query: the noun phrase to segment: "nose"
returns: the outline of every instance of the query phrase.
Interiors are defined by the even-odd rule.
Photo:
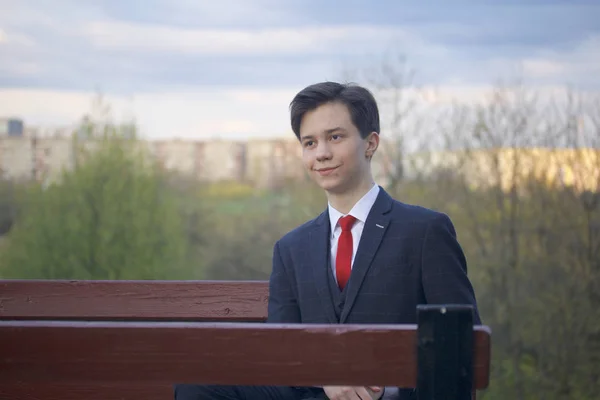
[[[329,160],[332,158],[332,154],[330,146],[328,142],[326,141],[320,141],[317,146],[316,153],[316,157],[317,161],[321,162]]]

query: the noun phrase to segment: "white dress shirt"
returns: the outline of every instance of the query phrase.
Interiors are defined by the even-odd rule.
[[[351,229],[353,241],[353,249],[351,263],[352,268],[354,261],[358,246],[364,227],[365,222],[371,209],[377,198],[380,189],[378,185],[374,185],[354,206],[346,215],[337,210],[330,204],[328,204],[329,215],[331,227],[330,245],[331,253],[331,267],[337,283],[335,267],[336,263],[336,257],[339,237],[342,231],[338,220],[347,215],[351,215],[357,219]]]
[[[342,231],[339,223],[339,219],[347,215],[351,215],[357,219],[351,229],[353,240],[353,249],[351,263],[352,268],[365,223],[370,211],[376,200],[380,190],[379,186],[375,184],[354,206],[348,214],[344,214],[337,210],[329,203],[328,206],[331,229],[330,243],[331,255],[331,266],[334,278],[337,284],[336,270],[335,271],[338,240]],[[385,387],[385,391],[382,400],[396,398],[398,391],[396,387]]]

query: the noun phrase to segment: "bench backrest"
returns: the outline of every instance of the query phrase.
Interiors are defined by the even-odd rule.
[[[264,322],[269,288],[266,282],[88,281],[20,281],[0,281],[0,342],[12,345],[0,347],[0,398],[19,400],[83,399],[94,400],[172,399],[172,383],[197,383],[200,379],[210,384],[279,384],[283,385],[364,384],[416,387],[423,376],[435,376],[432,371],[440,366],[463,364],[474,372],[465,376],[470,387],[481,389],[489,385],[490,353],[490,330],[483,326],[476,326],[453,312],[436,313],[424,312],[418,326],[378,325],[278,325],[257,323],[245,324],[232,322]],[[468,347],[459,351],[450,343],[460,343]],[[441,323],[434,324],[436,318],[448,318]],[[466,329],[473,333],[472,338],[465,335]],[[439,329],[450,324],[454,329]]]
[[[267,316],[268,282],[258,281],[88,281],[62,280],[0,280],[0,319],[31,320],[45,320],[168,321],[250,322],[264,322]]]

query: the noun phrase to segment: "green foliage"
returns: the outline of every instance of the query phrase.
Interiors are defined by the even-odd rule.
[[[314,185],[300,184],[286,188],[281,192],[271,192],[257,191],[255,195],[239,198],[221,198],[221,203],[212,205],[211,219],[207,224],[212,233],[201,253],[206,266],[206,279],[268,279],[271,268],[273,246],[284,234],[322,212],[326,204],[322,193]]]
[[[14,223],[17,214],[18,200],[19,192],[23,185],[15,182],[0,178],[0,238],[9,231]]]
[[[470,277],[474,285],[484,324],[491,326],[493,338],[491,386],[477,397],[488,400],[515,399],[594,399],[599,391],[600,361],[600,290],[600,203],[589,199],[600,194],[579,193],[572,188],[557,188],[533,178],[523,184],[526,189],[516,197],[495,187],[472,189],[458,179],[451,179],[451,174],[443,173],[426,181],[406,181],[399,190],[403,201],[424,205],[446,212],[452,217],[461,244],[467,256]]]
[[[0,238],[0,276],[26,278],[107,279],[267,279],[270,272],[273,245],[283,234],[321,213],[327,205],[324,194],[310,182],[286,182],[274,190],[265,190],[234,182],[204,183],[172,173],[159,172],[147,157],[131,126],[119,127],[86,119],[74,140],[79,151],[74,170],[65,172],[61,180],[51,186],[0,184],[0,224],[11,231]],[[452,219],[468,261],[470,277],[474,285],[483,322],[492,328],[493,341],[491,386],[477,396],[483,400],[596,399],[600,389],[600,193],[550,183],[552,176],[516,175],[521,165],[537,165],[544,172],[552,159],[535,159],[526,151],[507,161],[502,172],[495,152],[482,154],[488,168],[479,168],[475,153],[466,151],[457,167],[441,168],[412,178],[402,175],[392,186],[392,194],[400,200],[446,212]],[[477,122],[470,132],[458,123],[450,139],[458,147],[461,134],[471,135],[475,147],[490,148],[521,129],[523,112],[502,102],[488,110],[476,108]],[[600,176],[600,164],[592,164],[577,177]],[[557,135],[576,136],[568,127],[556,126]],[[577,166],[577,157],[563,161],[562,167]],[[474,186],[474,178],[492,183],[486,186]],[[510,136],[510,144],[524,138]]]
[[[164,279],[175,278],[180,274],[186,250],[186,242],[177,200],[173,193],[163,189],[163,178],[147,159],[134,137],[122,135],[122,129],[109,127],[100,135],[96,135],[93,142],[76,140],[78,158],[74,169],[64,173],[59,181],[47,187],[33,185],[25,196],[23,215],[10,234],[2,256],[2,277],[62,279]]]

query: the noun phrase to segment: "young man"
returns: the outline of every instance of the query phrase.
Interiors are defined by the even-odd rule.
[[[474,292],[468,277],[465,257],[457,240],[453,224],[445,214],[394,200],[386,191],[374,182],[371,171],[371,160],[378,148],[380,127],[378,107],[371,93],[363,87],[330,82],[324,82],[309,86],[298,93],[291,103],[291,126],[301,144],[304,166],[314,181],[326,192],[329,206],[321,215],[284,235],[274,246],[268,310],[268,323],[381,324],[415,324],[417,304],[438,303],[472,304],[475,308],[474,323],[480,324]],[[321,389],[277,387],[238,387],[181,385],[176,388],[176,400],[217,399],[288,399],[322,398],[352,400],[391,398],[404,400],[416,398],[413,390],[393,388],[327,386]]]

